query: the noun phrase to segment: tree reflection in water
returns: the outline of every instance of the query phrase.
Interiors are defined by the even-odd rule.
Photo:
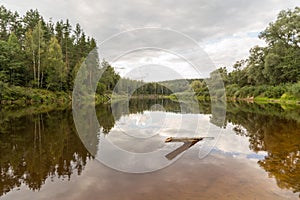
[[[250,144],[249,148],[255,152],[262,151],[266,151],[267,155],[264,159],[258,161],[259,166],[263,168],[269,175],[269,177],[275,178],[278,186],[283,189],[289,189],[295,192],[300,192],[300,112],[299,107],[293,108],[282,107],[277,104],[257,105],[259,104],[247,104],[228,104],[227,117],[228,121],[236,125],[234,129],[237,134],[247,136],[249,139]],[[243,132],[243,128],[247,130]]]
[[[31,190],[39,190],[49,176],[52,180],[56,177],[63,179],[70,179],[72,174],[76,173],[80,175],[87,162],[91,157],[77,136],[72,121],[70,109],[63,111],[56,111],[48,113],[33,115],[26,115],[22,117],[8,118],[1,118],[0,147],[1,148],[0,159],[1,176],[0,183],[0,197],[14,188],[19,187],[23,184],[27,185]]]
[[[26,185],[33,190],[39,190],[47,179],[54,180],[54,178],[65,179],[69,180],[74,173],[81,174],[89,159],[94,159],[84,146],[77,135],[73,121],[71,110],[65,109],[39,114],[15,114],[20,112],[19,110],[12,114],[5,111],[0,112],[0,166],[1,172],[0,187],[0,196],[22,185]],[[267,155],[264,159],[258,161],[259,166],[263,168],[271,177],[275,178],[279,187],[289,189],[295,192],[300,192],[300,111],[299,107],[285,107],[275,104],[267,104],[263,105],[242,103],[227,103],[226,124],[231,123],[235,126],[234,131],[239,135],[249,137],[249,148],[255,152],[266,151]],[[115,124],[122,116],[134,113],[142,113],[146,110],[151,110],[151,106],[158,104],[162,106],[166,112],[180,112],[180,104],[177,102],[159,99],[146,100],[136,99],[132,99],[129,103],[129,109],[123,109],[127,106],[121,102],[117,102],[113,104],[114,112],[113,114],[111,105],[100,105],[96,107],[98,121],[101,127],[102,133],[108,134]],[[209,102],[200,102],[200,112],[204,114],[211,114],[211,108]],[[98,147],[97,134],[95,138],[91,138],[94,142],[93,146]]]

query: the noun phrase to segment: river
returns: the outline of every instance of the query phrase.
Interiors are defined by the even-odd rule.
[[[98,105],[95,110],[99,126],[96,131],[89,128],[89,124],[85,124],[84,132],[74,122],[74,111],[70,108],[46,110],[2,108],[0,112],[0,164],[1,170],[0,199],[12,200],[19,199],[103,199],[107,200],[122,199],[225,199],[299,199],[300,189],[300,107],[276,104],[262,104],[239,102],[230,102],[226,104],[223,121],[218,121],[218,114],[214,113],[213,105],[209,102],[199,102],[199,112],[187,109],[183,112],[184,104],[164,99],[156,99],[146,100],[132,99],[129,103],[119,102]],[[203,137],[210,137],[214,139],[204,139],[180,152],[176,151],[184,143],[164,143],[167,137]],[[117,150],[110,150],[107,144],[112,144],[123,152],[118,155]],[[121,156],[127,153],[134,156]]]

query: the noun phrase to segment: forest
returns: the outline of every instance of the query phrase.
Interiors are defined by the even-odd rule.
[[[53,22],[53,20],[45,21],[38,10],[28,10],[24,16],[20,16],[17,12],[13,12],[2,6],[0,8],[0,101],[13,103],[28,102],[38,102],[69,101],[71,92],[73,88],[73,84],[77,71],[82,63],[89,53],[96,47],[96,40],[86,35],[78,23],[73,30],[69,20]],[[112,67],[108,66],[106,74],[114,76],[114,81],[117,81],[119,77],[114,71]],[[109,85],[110,77],[106,80],[102,80],[102,84]]]
[[[0,102],[5,103],[34,103],[59,101],[64,102],[70,101],[75,77],[79,68],[91,51],[97,47],[95,39],[86,35],[78,23],[73,29],[68,19],[55,22],[51,20],[45,21],[37,10],[29,10],[22,16],[1,6],[0,11]],[[266,42],[266,46],[255,46],[250,49],[248,58],[235,62],[232,72],[227,70],[229,66],[223,66],[212,72],[210,77],[205,79],[176,80],[150,83],[128,79],[120,76],[108,62],[96,60],[99,68],[105,69],[104,73],[98,84],[96,93],[101,96],[110,96],[113,92],[119,96],[126,95],[140,96],[155,95],[176,99],[176,96],[186,96],[192,90],[198,99],[210,99],[212,95],[219,98],[224,97],[225,92],[220,92],[218,88],[208,88],[208,82],[214,78],[216,73],[220,73],[225,85],[227,99],[249,99],[262,100],[277,99],[297,102],[300,98],[300,7],[281,11],[278,15],[276,21],[272,22],[259,34],[259,38]]]

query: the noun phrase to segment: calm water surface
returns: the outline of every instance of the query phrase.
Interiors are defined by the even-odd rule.
[[[211,105],[205,101],[200,103],[200,115],[192,112],[180,113],[180,103],[164,100],[131,100],[127,111],[122,103],[115,103],[112,110],[111,105],[100,105],[96,107],[98,121],[100,126],[93,142],[94,150],[88,151],[85,144],[78,135],[74,124],[71,108],[56,110],[46,112],[47,109],[26,108],[15,110],[3,108],[0,113],[0,165],[1,169],[0,190],[0,199],[107,199],[252,199],[299,199],[300,189],[300,107],[294,106],[283,106],[276,104],[267,104],[227,103],[226,122],[220,125],[211,113]],[[101,145],[101,136],[124,150],[139,153],[150,152],[162,148],[171,153],[183,144],[178,143],[174,144],[167,144],[163,141],[171,136],[193,137],[198,136],[215,136],[213,141],[201,141],[188,149],[183,153],[173,153],[169,160],[178,159],[168,167],[150,173],[138,174],[125,173],[110,168],[100,163],[96,158],[103,151]],[[209,144],[215,144],[208,155],[202,158],[203,149]],[[160,161],[168,160],[163,156]]]

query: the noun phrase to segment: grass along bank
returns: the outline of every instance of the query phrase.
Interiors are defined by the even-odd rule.
[[[226,91],[227,99],[252,101],[259,102],[273,102],[278,103],[295,104],[299,104],[300,102],[300,82],[292,84],[289,83],[287,84],[283,84],[276,86],[265,85],[255,86],[249,86],[239,87],[239,86],[235,84],[226,86]]]
[[[17,106],[18,107],[22,107],[26,106],[43,104],[48,105],[58,105],[56,106],[70,104],[72,101],[72,92],[58,91],[52,91],[44,89],[29,88],[27,87],[13,86],[3,85],[0,88],[0,104],[11,107]],[[91,97],[87,96],[83,99],[85,103],[86,102],[91,101],[95,101],[96,104],[109,102],[111,98],[111,94],[105,94],[101,95],[97,94]]]
[[[71,96],[69,93],[61,91],[52,91],[44,89],[40,89],[32,88],[17,86],[9,86],[6,84],[2,84],[0,87],[0,100],[1,104],[6,104],[4,105],[11,104],[17,105],[38,104],[42,104],[40,103],[49,104],[65,104],[71,101]]]

